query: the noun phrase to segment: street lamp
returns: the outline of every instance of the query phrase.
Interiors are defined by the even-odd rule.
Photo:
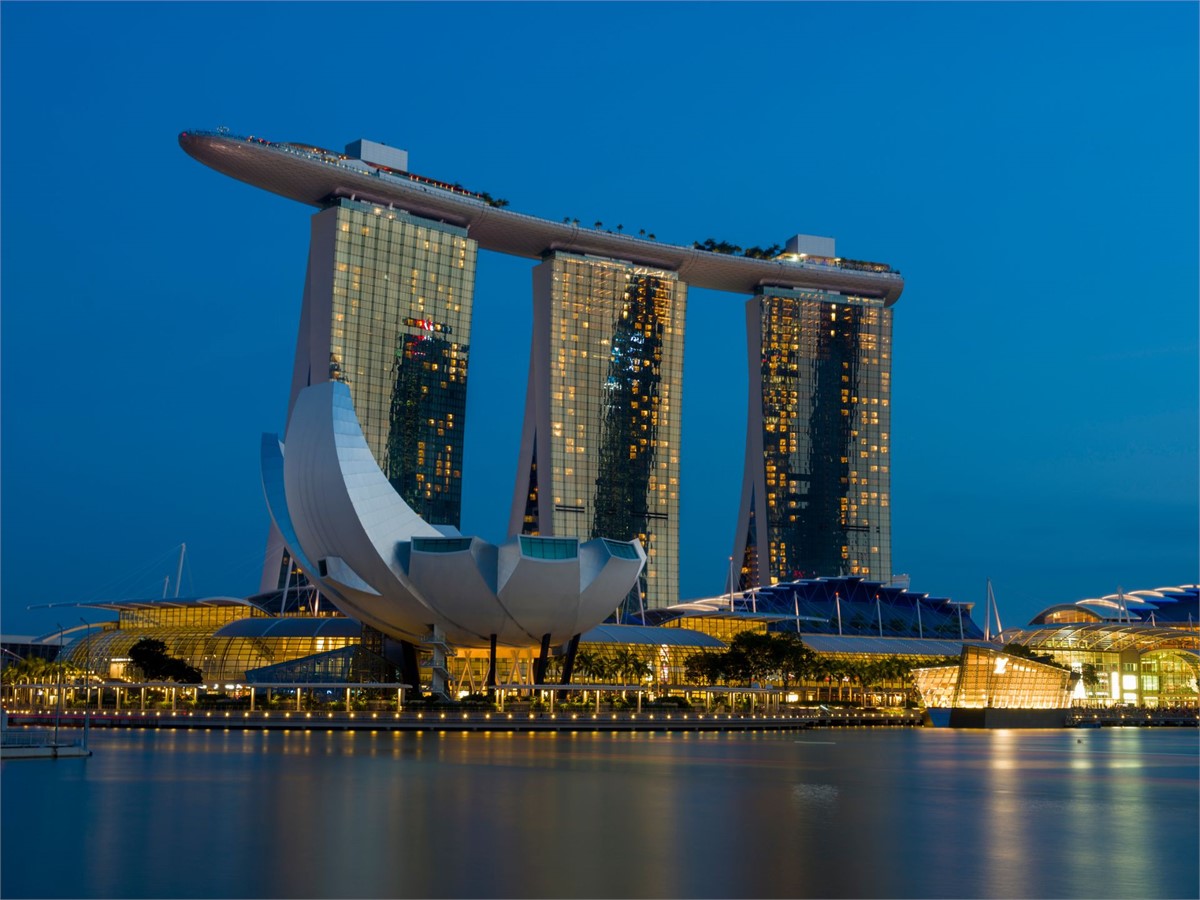
[[[61,623],[57,623],[60,630],[59,648],[56,656],[57,670],[57,695],[54,736],[54,745],[57,749],[58,744],[59,728],[62,705],[63,681],[63,665],[62,656],[64,629]]]
[[[80,616],[80,621],[84,624],[87,630],[86,636],[85,685],[85,707],[90,706],[91,666],[91,637],[90,624]]]

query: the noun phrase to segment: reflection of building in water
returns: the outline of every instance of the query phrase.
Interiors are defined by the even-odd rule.
[[[674,273],[615,261],[556,252],[534,270],[534,328],[524,429],[509,531],[527,534],[642,541],[648,560],[639,585],[622,604],[622,615],[675,602],[678,592],[680,421],[686,287]]]
[[[355,409],[374,458],[404,500],[429,523],[458,526],[460,518],[467,375],[477,245],[462,228],[420,218],[380,205],[340,199],[313,216],[308,265],[289,412],[300,389],[328,378],[349,384]],[[287,553],[274,532],[261,590],[283,587],[289,579]]]

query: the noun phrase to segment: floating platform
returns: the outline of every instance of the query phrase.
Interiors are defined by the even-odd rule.
[[[76,758],[90,757],[93,751],[74,742],[66,744],[0,744],[0,759],[6,760],[19,759],[43,759]]]

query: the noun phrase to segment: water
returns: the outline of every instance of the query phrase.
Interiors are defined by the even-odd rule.
[[[6,897],[1200,897],[1197,733],[1193,730],[977,731],[879,729],[743,735],[589,734],[359,734],[338,732],[144,731],[92,732],[92,759],[2,763],[0,893]]]

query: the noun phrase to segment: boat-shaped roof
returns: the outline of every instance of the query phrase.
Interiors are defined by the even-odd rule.
[[[485,249],[537,260],[553,250],[599,256],[677,272],[682,281],[698,287],[754,295],[769,287],[828,291],[883,300],[889,306],[899,298],[904,286],[903,278],[884,264],[799,257],[760,259],[725,254],[546,220],[489,204],[478,195],[454,186],[351,159],[311,146],[205,131],[185,131],[178,136],[181,147],[192,157],[226,175],[306,204],[321,207],[340,196],[400,208],[413,214],[465,228],[469,236]]]

